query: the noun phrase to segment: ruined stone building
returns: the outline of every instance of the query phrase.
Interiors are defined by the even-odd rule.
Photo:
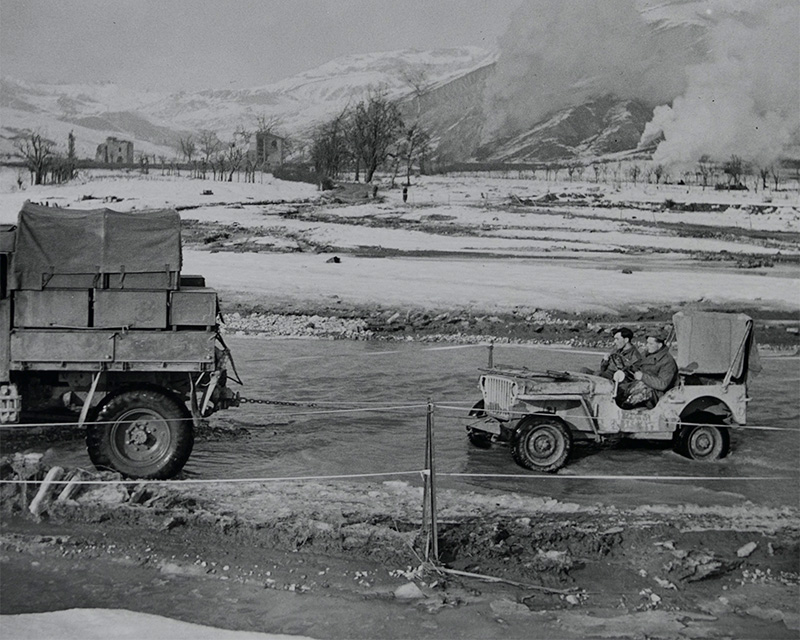
[[[134,161],[134,147],[132,141],[121,140],[114,137],[107,137],[106,141],[98,145],[96,153],[96,161],[111,164],[132,164]]]
[[[273,167],[281,165],[283,161],[284,139],[268,132],[256,132],[254,136],[255,141],[250,143],[248,154],[248,159],[257,166]]]

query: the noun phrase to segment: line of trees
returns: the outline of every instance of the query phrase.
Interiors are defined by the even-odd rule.
[[[77,159],[75,149],[75,136],[71,130],[69,134],[65,153],[59,152],[56,142],[48,138],[40,130],[35,130],[18,137],[13,142],[16,156],[22,160],[30,174],[30,182],[34,185],[39,185],[47,183],[61,183],[66,182],[74,178],[77,168]],[[18,181],[20,188],[22,184],[21,177]]]
[[[365,183],[371,183],[378,169],[388,169],[391,173],[393,185],[401,169],[405,174],[405,183],[409,184],[412,171],[415,164],[424,172],[425,159],[430,147],[430,137],[418,118],[404,119],[397,104],[387,98],[385,92],[373,90],[369,95],[354,106],[347,108],[331,119],[317,126],[312,135],[310,150],[311,160],[321,188],[327,188],[345,171],[354,173],[356,182],[360,181],[362,172]]]
[[[328,188],[345,172],[354,174],[355,180],[370,183],[379,169],[390,171],[392,187],[402,170],[407,186],[416,167],[424,173],[431,146],[431,138],[421,121],[419,109],[404,118],[399,107],[380,90],[373,90],[360,102],[319,125],[313,131],[308,146],[295,146],[289,138],[276,134],[281,122],[274,117],[258,116],[254,130],[239,126],[225,143],[214,131],[206,130],[180,137],[175,146],[181,160],[158,156],[162,173],[178,174],[188,165],[191,177],[207,179],[209,172],[214,180],[231,182],[243,173],[245,182],[255,182],[256,172],[266,170],[265,164],[254,159],[248,151],[252,140],[257,134],[272,134],[282,138],[285,155],[295,152],[302,157],[309,156],[320,188]],[[791,168],[800,182],[800,163],[786,168],[778,161],[760,164],[746,161],[740,156],[732,154],[728,160],[720,163],[705,156],[698,161],[695,170],[685,170],[673,176],[665,165],[641,160],[587,163],[576,160],[528,165],[469,165],[443,167],[441,173],[459,172],[485,176],[488,170],[506,177],[516,171],[519,177],[535,178],[539,172],[546,181],[557,181],[564,172],[570,181],[583,179],[587,172],[589,181],[618,184],[682,184],[731,189],[778,190],[782,179]],[[31,184],[62,183],[75,178],[78,165],[74,133],[70,131],[64,151],[38,129],[19,136],[13,142],[15,153],[29,171]],[[140,152],[138,159],[142,173],[149,173],[151,162],[156,165],[156,157]]]
[[[547,163],[513,164],[497,163],[487,164],[465,163],[441,167],[437,172],[442,174],[468,176],[515,177],[521,179],[543,179],[547,181],[557,181],[565,176],[570,181],[585,179],[595,183],[660,185],[665,184],[693,185],[708,188],[726,189],[779,190],[782,181],[791,175],[800,183],[800,162],[776,161],[765,163],[749,162],[733,154],[727,161],[715,161],[704,155],[697,163],[694,169],[688,168],[678,171],[663,164],[642,159],[584,163],[577,160]]]
[[[201,130],[196,135],[190,134],[178,138],[176,148],[183,163],[189,166],[192,176],[207,179],[209,172],[214,180],[233,182],[233,177],[244,173],[245,182],[255,182],[256,173],[267,168],[266,161],[254,160],[249,151],[252,140],[259,134],[272,134],[282,139],[284,154],[291,152],[291,140],[285,136],[277,134],[281,123],[278,118],[261,115],[257,117],[255,129],[251,130],[243,126],[237,126],[228,141],[223,141],[216,132],[209,130]],[[170,163],[169,168],[170,172],[179,171],[177,163]],[[161,157],[162,172],[164,172],[166,158]]]

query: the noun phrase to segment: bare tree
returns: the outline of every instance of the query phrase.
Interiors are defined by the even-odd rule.
[[[657,164],[653,169],[653,174],[656,179],[656,185],[658,185],[661,179],[665,173],[665,167],[661,164]]]
[[[634,185],[636,185],[638,178],[641,173],[641,167],[637,164],[633,164],[629,169],[628,173]]]
[[[198,149],[203,159],[206,163],[210,163],[211,159],[218,153],[222,145],[222,144],[215,132],[208,130],[201,130],[198,135]]]
[[[770,173],[770,168],[767,166],[763,166],[758,168],[758,173],[761,179],[762,183],[762,190],[767,190],[767,183]]]
[[[357,105],[354,109],[350,125],[349,138],[356,157],[364,167],[365,175],[365,182],[371,182],[375,172],[387,159],[389,150],[392,144],[396,142],[402,130],[403,123],[396,105],[387,99],[384,93],[374,92],[368,98]]]
[[[780,163],[776,162],[770,166],[769,170],[774,182],[774,190],[777,191],[779,186],[780,174]]]
[[[320,189],[329,188],[331,181],[338,176],[348,155],[347,124],[347,112],[343,111],[338,115],[329,121],[318,126],[313,135],[311,147],[311,157],[318,179],[318,185]]]
[[[570,183],[573,181],[573,177],[577,166],[577,161],[571,160],[567,163],[566,168]]]
[[[405,162],[406,178],[405,182],[406,186],[410,185],[410,178],[414,163],[417,162],[422,173],[424,170],[424,159],[430,144],[430,135],[418,122],[413,124],[405,129],[405,135],[401,140],[399,146],[399,157]]]
[[[243,127],[238,127],[235,131],[231,140],[224,152],[224,160],[227,165],[228,174],[227,181],[232,183],[234,174],[239,170],[246,155],[253,132],[246,131]]]
[[[197,149],[196,144],[192,135],[188,135],[184,137],[179,137],[178,142],[179,151],[184,158],[186,159],[187,163],[191,163]]]
[[[740,183],[740,179],[745,170],[742,158],[735,154],[723,165],[723,172],[729,176],[729,184],[736,186]]]
[[[275,134],[282,125],[282,119],[276,115],[269,116],[265,114],[259,114],[256,119],[256,132],[263,133]]]
[[[37,185],[41,185],[45,180],[48,168],[53,158],[54,154],[55,143],[43,136],[41,132],[37,131],[33,131],[28,134],[15,140],[13,144],[16,151],[15,155],[21,158],[25,163],[31,175],[33,184]]]
[[[713,166],[709,159],[704,155],[700,160],[698,164],[698,172],[702,178],[703,190],[708,186],[709,180],[713,173]]]
[[[425,94],[430,81],[429,78],[429,66],[413,67],[409,65],[404,67],[400,71],[400,76],[404,83],[408,85],[412,90],[416,116],[417,121],[420,118],[422,109],[422,98]]]

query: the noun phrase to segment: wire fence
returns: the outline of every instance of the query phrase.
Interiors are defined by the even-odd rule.
[[[82,485],[129,484],[205,485],[210,484],[232,484],[323,481],[389,477],[418,476],[424,479],[432,474],[429,468],[417,468],[381,472],[239,478],[179,479],[175,480],[131,479],[84,479],[54,480],[53,484],[76,483]],[[472,473],[447,471],[436,473],[440,477],[506,479],[551,480],[678,481],[711,481],[716,482],[739,481],[783,481],[789,479],[784,476],[687,476],[580,474],[561,473],[555,474],[545,474],[533,472],[512,474],[506,473]],[[325,410],[281,412],[281,417],[288,417],[327,414],[351,414],[355,413],[405,411],[412,409],[426,409],[429,421],[434,415],[461,420],[466,424],[471,419],[466,412],[475,410],[471,405],[436,404],[432,402],[390,405],[369,401],[361,401],[365,406]],[[761,425],[721,425],[717,423],[694,423],[681,423],[687,426],[725,426],[735,429],[748,429],[800,433],[800,428],[773,427]],[[46,423],[3,425],[0,430],[51,427],[76,426],[74,422],[66,423]],[[41,484],[43,480],[2,479],[0,484]],[[90,423],[96,425],[125,424],[119,421],[105,421]],[[302,407],[303,401],[280,401]],[[510,412],[519,415],[532,415],[524,412]],[[259,428],[259,425],[251,425],[247,428]]]

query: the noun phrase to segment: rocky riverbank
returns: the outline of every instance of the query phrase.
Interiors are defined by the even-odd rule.
[[[487,342],[512,343],[560,344],[593,348],[606,348],[611,344],[614,327],[628,326],[641,341],[649,330],[669,328],[673,314],[678,308],[653,308],[624,310],[615,315],[586,314],[521,308],[508,313],[489,314],[457,309],[444,311],[408,308],[375,307],[371,308],[337,305],[324,305],[318,308],[303,306],[279,306],[273,309],[238,305],[223,313],[223,329],[227,334],[278,337],[363,340],[398,340],[473,344]],[[800,318],[788,312],[761,312],[747,309],[742,311],[755,318],[757,338],[760,345],[790,351],[800,349]],[[741,311],[736,309],[718,309],[725,311]]]

